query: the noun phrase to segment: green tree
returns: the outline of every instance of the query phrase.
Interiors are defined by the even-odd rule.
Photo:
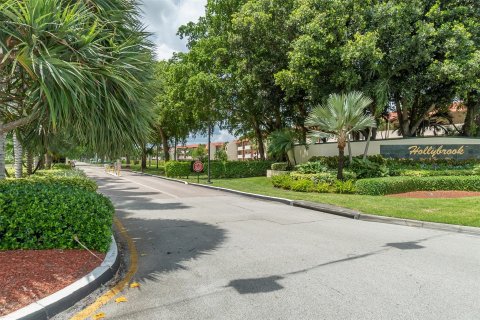
[[[312,129],[313,136],[319,136],[332,135],[336,137],[339,151],[339,158],[337,178],[343,180],[344,156],[344,151],[347,144],[348,135],[353,132],[357,132],[376,125],[375,120],[372,116],[366,114],[365,111],[373,100],[365,96],[360,92],[351,92],[346,94],[331,94],[327,100],[326,104],[313,108],[305,123]]]

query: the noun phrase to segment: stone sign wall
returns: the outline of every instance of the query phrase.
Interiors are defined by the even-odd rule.
[[[462,145],[458,144],[420,144],[416,145],[380,145],[380,154],[387,158],[423,159],[456,159],[460,160],[471,159],[480,159],[480,146],[473,144],[466,144]]]

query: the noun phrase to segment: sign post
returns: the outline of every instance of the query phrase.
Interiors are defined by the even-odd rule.
[[[193,164],[193,171],[197,173],[197,183],[199,183],[199,177],[201,172],[203,172],[204,168],[204,167],[203,163],[199,160],[196,160]]]

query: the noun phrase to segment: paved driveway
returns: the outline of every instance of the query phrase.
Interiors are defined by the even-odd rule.
[[[372,319],[480,319],[480,237],[377,223],[358,221],[275,203],[257,200],[126,172],[119,178],[105,174],[101,168],[86,167],[85,171],[99,182],[101,192],[111,197],[117,209],[117,214],[136,244],[139,255],[139,269],[134,279],[142,284],[140,289],[128,289],[124,293],[129,302],[119,304],[112,301],[98,311],[105,312],[109,319]],[[401,205],[401,199],[392,199],[392,206]]]

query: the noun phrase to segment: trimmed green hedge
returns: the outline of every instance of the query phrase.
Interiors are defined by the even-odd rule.
[[[190,162],[182,161],[170,161],[165,163],[165,172],[167,177],[189,177],[191,173],[191,164]]]
[[[60,249],[81,248],[74,239],[75,234],[80,241],[90,249],[107,252],[111,241],[111,231],[114,209],[109,199],[93,191],[91,187],[77,187],[81,185],[85,186],[83,181],[79,184],[77,178],[68,183],[66,178],[58,178],[55,182],[53,177],[42,179],[28,179],[10,180],[0,183],[0,249],[49,249],[56,248]]]
[[[243,178],[250,177],[265,176],[267,170],[271,168],[272,162],[270,161],[229,161],[225,162],[219,161],[211,161],[210,163],[211,177],[216,179],[221,178]],[[170,161],[165,164],[167,178],[168,177],[187,177],[196,173],[191,171],[191,162],[187,161]],[[204,170],[203,174],[206,174],[208,169],[208,165],[206,161],[204,164]]]
[[[382,195],[409,192],[412,191],[425,191],[448,190],[475,191],[480,191],[480,176],[439,176],[437,177],[395,177],[375,178],[359,180],[356,183],[357,193],[367,195]]]
[[[58,172],[53,171],[51,172],[39,171],[38,174],[33,175],[26,178],[18,179],[8,179],[0,180],[0,188],[6,187],[20,183],[27,184],[33,184],[40,183],[45,185],[66,186],[80,188],[89,191],[95,192],[98,188],[98,187],[95,181],[86,177],[83,172],[75,170],[63,170]]]

